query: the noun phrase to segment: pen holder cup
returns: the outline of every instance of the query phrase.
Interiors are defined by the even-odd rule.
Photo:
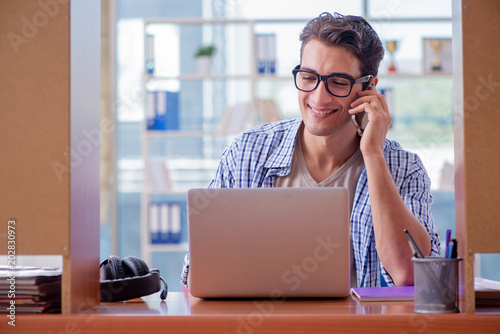
[[[450,259],[441,257],[427,257],[423,258],[412,258],[414,265],[414,283],[415,287],[414,302],[414,312],[419,313],[452,313],[459,312],[459,298],[458,269],[461,258],[454,258]]]

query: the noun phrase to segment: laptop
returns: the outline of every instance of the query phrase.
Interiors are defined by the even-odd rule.
[[[348,190],[344,188],[237,188],[207,189],[189,189],[187,196],[188,230],[190,261],[188,283],[191,295],[201,298],[311,298],[344,297],[350,293],[350,236]]]

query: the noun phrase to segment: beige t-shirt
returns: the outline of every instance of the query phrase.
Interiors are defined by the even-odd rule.
[[[326,179],[319,183],[314,180],[310,174],[307,168],[300,143],[299,137],[297,136],[292,162],[292,167],[290,173],[285,176],[276,178],[275,187],[344,187],[348,189],[349,193],[350,212],[352,210],[357,183],[361,172],[364,166],[364,160],[360,148],[336,171]],[[351,241],[351,287],[357,287],[353,250]]]

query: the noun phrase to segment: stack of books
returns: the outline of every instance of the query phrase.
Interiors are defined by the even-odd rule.
[[[167,167],[167,162],[163,161],[153,161],[148,164],[149,172],[149,189],[152,191],[167,191],[172,190],[173,186],[168,166]]]
[[[23,313],[61,313],[61,282],[62,268],[33,267],[19,266],[13,268],[4,266],[0,266],[0,313],[8,313],[12,314]]]
[[[496,306],[500,305],[500,281],[491,280],[480,277],[475,277],[474,282],[475,293],[476,305],[483,306]]]
[[[222,133],[238,133],[250,127],[252,123],[252,102],[243,102],[235,105],[231,107],[227,107],[221,120],[218,131]],[[264,124],[281,120],[281,116],[277,109],[275,102],[269,99],[257,99],[255,105],[259,124]]]

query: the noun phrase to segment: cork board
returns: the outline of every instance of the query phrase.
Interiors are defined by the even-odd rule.
[[[62,295],[62,313],[78,313],[97,304],[99,300],[99,179],[100,31],[100,2],[96,0],[47,1],[29,0],[1,0],[0,5],[0,149],[2,153],[0,190],[2,195],[0,205],[0,254],[7,254],[8,221],[15,222],[15,255],[63,255]]]
[[[5,0],[0,2],[0,102],[1,106],[0,123],[0,150],[2,154],[0,191],[2,198],[0,202],[0,245],[6,245],[7,221],[16,220],[16,254],[64,254],[68,253],[69,219],[69,173],[57,175],[54,169],[54,165],[68,166],[69,130],[69,107],[70,103],[69,72],[69,4],[45,9],[36,1],[25,1]],[[1,247],[0,252],[5,255],[7,248]]]
[[[498,107],[500,103],[500,46],[498,42],[500,38],[500,26],[494,23],[500,19],[500,2],[494,0],[477,2],[477,1],[463,1],[462,14],[463,42],[463,122],[466,217],[467,249],[475,253],[500,253],[500,111]]]
[[[494,23],[500,19],[500,2],[492,0],[477,1],[464,0],[453,2],[454,114],[455,142],[455,185],[456,235],[459,242],[459,254],[464,260],[460,273],[460,283],[465,291],[461,305],[462,311],[469,313],[475,312],[474,278],[474,253],[500,253],[500,226],[499,222],[500,212],[500,177],[498,173],[500,165],[500,132],[497,125],[500,124],[500,114],[497,107],[500,102],[500,67],[498,61],[500,54],[500,48],[497,42],[500,38],[500,28]]]

